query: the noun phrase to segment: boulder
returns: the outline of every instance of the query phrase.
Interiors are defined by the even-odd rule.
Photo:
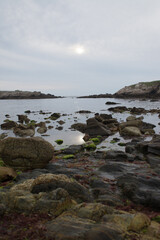
[[[130,121],[124,122],[119,125],[119,129],[121,130],[125,128],[126,127],[131,127],[129,126],[136,127],[140,128],[143,124],[144,123],[140,120],[134,120]]]
[[[121,211],[117,211],[117,213],[109,214],[104,215],[103,220],[102,218],[103,222],[104,222],[116,225],[118,228],[125,232],[130,231],[137,232],[137,233],[142,231],[144,229],[146,230],[149,226],[151,221],[150,220],[146,215],[142,213],[138,213],[132,214],[127,212]]]
[[[47,128],[45,122],[41,122],[38,124],[35,125],[40,127],[37,129],[38,134],[39,133],[42,134],[46,132],[47,132]]]
[[[14,178],[18,175],[16,173],[12,168],[6,167],[1,167],[0,165],[0,182],[1,182],[13,179]]]
[[[138,127],[128,126],[130,127],[126,127],[121,130],[120,133],[122,136],[128,136],[129,137],[130,136],[134,136],[138,137],[142,136],[141,132]]]
[[[134,116],[128,116],[126,119],[127,123],[128,121],[132,121],[136,120],[136,117]]]
[[[1,129],[4,130],[8,130],[13,128],[17,126],[17,123],[13,121],[8,121],[2,124],[1,125]]]
[[[107,136],[111,135],[111,132],[109,128],[102,123],[98,121],[94,118],[91,118],[87,120],[87,124],[85,132],[86,133],[90,135],[92,137],[99,136],[97,135],[103,136]]]
[[[31,125],[27,126],[22,124],[19,124],[19,125],[15,127],[13,131],[15,135],[22,137],[28,136],[33,137],[35,133],[35,127]]]
[[[27,115],[18,115],[17,114],[19,123],[24,124],[22,123],[28,124],[30,120]]]
[[[82,201],[88,201],[90,200],[90,196],[88,190],[83,186],[77,182],[77,181],[67,177],[66,175],[62,174],[57,174],[59,175],[53,174],[42,174],[34,180],[32,184],[31,191],[33,193],[45,192],[49,192],[58,188],[62,188],[66,190],[74,199]]]
[[[60,116],[60,113],[54,113],[50,115],[52,116],[48,117],[52,120],[58,120],[56,119],[60,118],[61,114]]]
[[[54,149],[52,145],[48,142],[43,139],[38,137],[28,138],[14,138],[10,137],[0,141],[0,150],[1,156],[4,162],[7,166],[10,166],[16,169],[23,170],[33,169],[38,168],[44,168],[47,164],[52,158],[54,153]]]
[[[148,216],[142,213],[137,213],[133,218],[128,228],[128,230],[135,231],[133,232],[138,232],[144,229],[145,228],[147,228],[150,224],[150,219],[147,217]]]
[[[109,214],[113,212],[112,208],[108,206],[104,205],[100,203],[81,203],[72,208],[72,210],[76,215],[77,216],[82,218],[89,219],[94,221],[99,222],[104,215],[108,213],[110,213]]]
[[[81,132],[84,133],[86,129],[86,124],[82,123],[74,123],[76,124],[72,124],[71,127],[72,128]]]

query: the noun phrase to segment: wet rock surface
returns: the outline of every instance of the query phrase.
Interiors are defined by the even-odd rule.
[[[0,179],[0,215],[3,219],[0,229],[0,238],[5,239],[14,230],[4,230],[7,222],[8,228],[14,224],[10,220],[15,213],[22,218],[25,216],[41,216],[39,231],[43,234],[43,238],[40,235],[39,239],[66,239],[78,240],[82,239],[86,240],[91,239],[96,240],[100,239],[147,240],[158,240],[160,235],[159,227],[160,205],[160,136],[154,134],[155,125],[144,121],[142,116],[138,117],[135,114],[147,113],[145,109],[139,108],[128,108],[123,106],[118,108],[117,112],[129,111],[132,115],[127,117],[125,122],[118,122],[114,115],[105,113],[101,114],[97,113],[91,118],[87,118],[86,123],[77,123],[71,126],[84,134],[85,143],[81,145],[72,145],[56,151],[51,144],[39,138],[6,138],[0,141],[0,156],[6,166],[0,167],[0,173],[9,166],[13,167],[17,171],[12,174],[8,172]],[[11,129],[19,136],[29,136],[29,130],[41,134],[45,133],[49,128],[48,124],[53,121],[56,124],[55,129],[66,125],[64,121],[59,119],[62,115],[58,113],[40,111],[36,114],[48,114],[43,122],[36,122],[23,115],[19,120],[20,124],[15,122],[10,125]],[[116,132],[121,134],[109,139],[113,144],[113,150],[100,148],[99,145],[102,141]],[[114,149],[114,143],[122,144],[120,135],[127,139],[123,144],[123,151]],[[144,136],[153,136],[152,140],[144,141]],[[82,110],[77,114],[89,114],[89,112]],[[32,229],[35,225],[35,221],[28,229]],[[151,110],[157,113],[159,110]],[[29,234],[25,237],[30,239]],[[25,230],[28,234],[29,230]]]
[[[159,239],[159,230],[160,224],[152,219],[158,219],[160,208],[159,202],[160,196],[160,180],[159,175],[156,171],[158,166],[160,140],[159,136],[154,136],[151,141],[144,142],[142,139],[135,139],[126,144],[126,151],[119,151],[115,150],[105,151],[88,151],[81,145],[78,146],[74,145],[62,150],[55,152],[55,157],[42,169],[36,169],[21,173],[7,186],[0,189],[0,215],[4,218],[9,214],[18,213],[20,217],[22,213],[29,214],[46,214],[50,216],[50,220],[46,219],[41,222],[43,229],[43,239],[62,239],[82,239],[86,240],[91,239],[95,240],[100,239],[121,239],[125,240],[132,239]]]

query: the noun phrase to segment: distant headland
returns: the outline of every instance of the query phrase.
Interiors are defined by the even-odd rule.
[[[80,98],[147,98],[151,99],[151,98],[155,99],[160,99],[160,80],[156,80],[158,81],[144,82],[140,82],[136,84],[128,86],[126,86],[115,93],[113,94],[106,93],[106,94],[93,95],[77,97]]]
[[[61,98],[60,96],[56,96],[51,94],[46,94],[39,92],[41,91],[36,91],[30,92],[32,91],[26,91],[17,90],[13,91],[0,91],[0,99],[40,99],[57,98]]]

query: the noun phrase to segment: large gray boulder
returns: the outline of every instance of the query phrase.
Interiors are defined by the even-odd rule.
[[[87,120],[87,124],[85,132],[86,133],[90,135],[92,137],[100,135],[101,136],[107,136],[111,135],[111,132],[109,128],[102,123],[98,121],[94,118],[91,118]]]
[[[52,159],[54,153],[54,149],[52,145],[50,143],[39,137],[25,138],[16,138],[10,137],[0,141],[0,155],[2,158],[4,163],[8,166],[21,170],[25,170],[45,167],[48,162]]]

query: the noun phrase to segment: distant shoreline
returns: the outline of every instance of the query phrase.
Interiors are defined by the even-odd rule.
[[[16,90],[14,91],[0,91],[0,100],[10,100],[27,99],[49,99],[62,98],[61,96],[57,96],[50,94],[46,94],[36,91],[30,92],[32,91],[24,91]]]

